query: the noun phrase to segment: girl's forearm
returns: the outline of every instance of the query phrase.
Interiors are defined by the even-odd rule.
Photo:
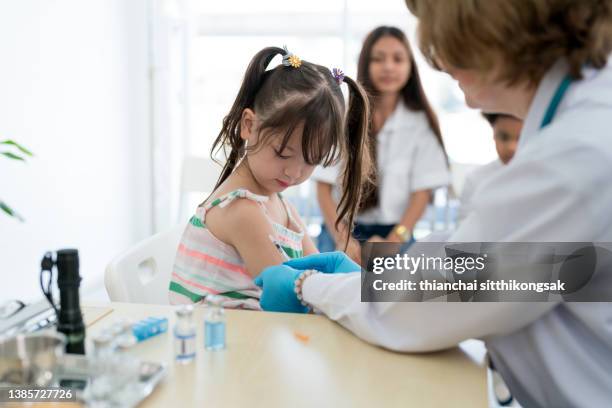
[[[431,198],[431,190],[420,190],[412,193],[410,197],[409,204],[398,225],[402,225],[410,231],[412,231],[417,222],[423,215]],[[390,233],[394,235],[394,232]]]
[[[317,182],[317,197],[326,227],[334,239],[337,243],[346,240],[346,226],[344,223],[340,223],[337,229],[335,225],[337,218],[337,204],[332,196],[332,190],[333,186],[330,184],[321,182]]]

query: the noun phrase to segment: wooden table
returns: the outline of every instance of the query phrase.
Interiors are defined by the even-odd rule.
[[[173,338],[171,331],[174,321],[174,310],[172,306],[111,303],[106,306],[113,310],[88,328],[88,336],[94,335],[105,326],[120,318],[140,319],[151,316],[168,317],[170,325],[168,333],[146,340],[133,348],[133,353],[144,360],[164,362],[168,367],[167,378],[144,403],[143,407],[267,407],[439,407],[487,407],[486,370],[458,349],[426,354],[406,354],[394,353],[365,343],[337,324],[322,316],[227,310],[226,314],[227,322],[227,350],[215,352],[205,351],[203,345],[203,319],[206,309],[200,306],[195,309],[194,316],[197,327],[197,359],[189,365],[174,364],[173,356]]]

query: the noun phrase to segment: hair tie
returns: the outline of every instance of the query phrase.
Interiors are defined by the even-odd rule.
[[[300,58],[292,53],[289,52],[286,46],[282,47],[285,51],[285,55],[284,53],[282,60],[282,65],[289,67],[290,66],[294,68],[298,68],[301,66],[302,62]]]
[[[333,76],[339,86],[344,80],[345,76],[342,70],[338,68],[333,68],[332,72]]]

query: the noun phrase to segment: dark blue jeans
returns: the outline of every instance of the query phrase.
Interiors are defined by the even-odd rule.
[[[362,224],[356,223],[353,233],[353,237],[361,243],[366,241],[373,236],[377,235],[384,238],[392,231],[396,224],[389,225],[377,224]],[[321,233],[318,238],[317,242],[317,246],[320,252],[327,252],[334,251],[336,247],[334,240],[324,224],[321,226]],[[411,237],[402,247],[402,251],[404,251],[414,242],[414,238]]]
[[[383,224],[362,224],[356,223],[353,232],[353,237],[362,243],[374,236],[377,235],[384,239],[392,231],[396,224],[387,225]]]

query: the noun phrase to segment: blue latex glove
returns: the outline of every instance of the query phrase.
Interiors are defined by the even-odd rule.
[[[361,271],[361,266],[353,261],[343,252],[339,251],[329,252],[314,254],[305,257],[293,259],[286,262],[282,265],[286,265],[296,269],[303,270],[313,269],[322,272],[331,274],[357,272]]]
[[[285,265],[277,265],[266,268],[254,279],[254,283],[262,288],[262,292],[260,300],[260,304],[263,310],[268,311],[298,313],[306,313],[308,310],[298,299],[294,290],[295,281],[304,271],[294,269]]]

